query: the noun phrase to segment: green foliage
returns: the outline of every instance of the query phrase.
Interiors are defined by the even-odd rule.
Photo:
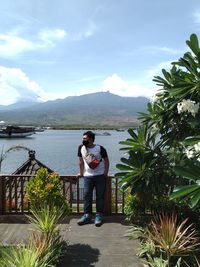
[[[196,35],[192,34],[186,42],[190,50],[183,55],[180,59],[172,63],[172,67],[169,71],[162,69],[162,76],[155,76],[154,80],[160,88],[154,98],[154,101],[148,104],[148,112],[139,114],[142,125],[137,132],[129,129],[130,138],[120,143],[126,146],[122,149],[127,152],[126,157],[121,158],[121,163],[116,166],[121,172],[117,174],[121,179],[121,185],[123,189],[131,188],[131,194],[136,196],[140,200],[141,210],[145,210],[148,206],[159,207],[159,202],[168,206],[169,196],[174,189],[171,199],[180,201],[184,203],[188,202],[191,208],[199,208],[200,200],[199,186],[200,160],[200,106],[200,49],[198,39]],[[131,213],[129,209],[128,214]]]
[[[157,76],[153,80],[162,88],[156,95],[156,101],[148,105],[148,114],[142,114],[140,119],[144,122],[148,122],[156,127],[161,135],[162,140],[166,141],[166,144],[176,146],[178,142],[183,140],[187,137],[199,133],[200,127],[199,121],[200,117],[200,112],[198,111],[195,115],[189,112],[183,112],[179,114],[177,106],[182,100],[190,100],[196,103],[200,103],[200,77],[199,73],[200,67],[200,55],[197,35],[192,34],[190,38],[186,43],[192,51],[184,54],[184,56],[177,61],[172,63],[173,66],[169,72],[163,69],[162,71],[163,77]]]
[[[55,206],[52,202],[50,206],[46,204],[41,204],[40,207],[36,206],[32,207],[31,212],[31,216],[27,216],[29,220],[34,227],[31,238],[30,243],[33,248],[37,251],[37,255],[39,259],[46,259],[51,266],[55,266],[59,259],[62,251],[63,246],[63,242],[58,229],[57,225],[69,212],[64,203],[61,207]]]
[[[153,258],[150,256],[148,256],[147,263],[150,265],[148,266],[155,267],[169,267],[169,265],[168,260],[163,259],[162,255],[159,257],[153,257]],[[182,258],[179,258],[178,260],[173,267],[180,267],[181,265]]]
[[[194,228],[192,224],[189,224],[187,219],[179,222],[176,215],[174,213],[170,213],[166,214],[163,213],[158,216],[154,216],[147,229],[137,231],[137,227],[133,226],[133,229],[130,233],[132,236],[136,230],[136,238],[139,237],[141,241],[138,256],[144,258],[146,263],[150,266],[165,266],[169,267],[192,266],[196,266],[193,259],[186,257],[191,251],[195,251],[199,245],[199,239],[197,231]],[[137,235],[138,231],[139,235]]]
[[[69,207],[66,201],[61,194],[61,184],[59,180],[59,176],[57,174],[53,173],[49,175],[46,169],[42,168],[37,173],[35,179],[34,177],[28,182],[27,191],[31,205],[31,216],[27,216],[34,227],[30,240],[27,245],[7,248],[0,251],[0,267],[53,267],[57,264],[61,254],[63,246],[63,242],[58,229],[57,225],[69,212]]]
[[[147,262],[150,266],[198,266],[190,257],[189,265],[184,259],[182,255],[189,254],[199,246],[196,230],[189,224],[187,220],[182,219],[178,221],[177,216],[168,214],[169,210],[177,210],[179,216],[185,218],[184,212],[188,212],[188,205],[195,210],[195,212],[199,212],[200,202],[200,48],[198,39],[196,35],[192,34],[186,42],[190,50],[183,55],[180,59],[172,63],[172,67],[169,71],[162,69],[162,76],[155,76],[154,80],[160,88],[154,97],[154,101],[148,104],[147,113],[141,113],[139,118],[142,124],[138,131],[129,130],[130,138],[120,143],[125,146],[123,149],[126,153],[117,166],[121,172],[117,174],[121,179],[121,184],[122,188],[129,191],[131,195],[126,198],[126,212],[130,217],[135,211],[135,203],[139,200],[140,209],[147,208],[151,211],[151,205],[156,215],[160,210],[164,211],[163,215],[158,216],[150,225],[147,237],[143,239],[141,255],[145,255]],[[182,258],[177,259],[177,255],[181,255]],[[175,205],[173,200],[178,200]],[[152,241],[156,248],[153,249]],[[195,215],[194,211],[190,210]]]
[[[131,194],[130,190],[128,190],[125,195],[125,201],[124,212],[129,220],[130,220],[134,217],[133,216],[138,214],[140,210],[140,202],[138,200],[136,195],[132,194]]]
[[[33,248],[37,251],[37,254],[38,258],[47,261],[52,267],[55,266],[56,266],[56,264],[59,260],[61,255],[63,246],[63,242],[58,230],[48,234],[38,231],[33,232],[31,238],[31,244]]]
[[[53,266],[50,262],[49,264],[48,256],[41,258],[38,257],[38,254],[36,249],[30,245],[27,246],[23,245],[22,246],[12,247],[7,248],[2,250],[2,257],[0,260],[0,267],[53,267]]]
[[[168,267],[168,261],[162,258],[162,254],[160,257],[153,257],[153,258],[150,256],[149,255],[146,261],[147,262],[149,266],[154,267]]]
[[[117,168],[121,171],[115,175],[121,178],[121,186],[124,190],[131,189],[131,194],[134,195],[139,207],[144,211],[148,208],[153,208],[153,203],[159,199],[166,198],[171,191],[173,187],[174,179],[173,172],[166,155],[162,149],[162,144],[159,139],[156,133],[152,131],[151,127],[148,125],[143,125],[135,132],[131,129],[128,131],[131,137],[120,143],[127,146],[121,149],[126,151],[126,157],[121,158],[121,164],[117,164]]]
[[[58,174],[54,173],[48,174],[48,172],[45,168],[41,168],[36,174],[33,178],[32,176],[29,182],[28,181],[27,190],[27,194],[30,201],[32,207],[40,208],[42,204],[52,206],[61,207],[64,205],[66,206],[66,210],[68,209],[69,211],[69,207],[64,197],[61,192],[62,186]]]
[[[183,201],[187,201],[191,208],[197,208],[200,201],[200,163],[196,162],[196,163],[193,162],[188,160],[186,165],[184,166],[177,166],[174,168],[176,173],[181,176],[186,177],[184,178],[189,179],[190,183],[188,185],[176,187],[171,195],[171,199],[178,199]]]
[[[55,206],[50,206],[43,204],[45,205],[41,205],[39,209],[34,207],[32,207],[31,212],[31,216],[27,216],[32,224],[33,225],[42,232],[47,234],[48,235],[49,235],[55,231],[56,227],[56,226],[64,217],[68,215],[69,211],[64,204],[60,207],[59,208]]]
[[[69,206],[61,192],[61,183],[59,179],[59,176],[55,173],[48,174],[47,169],[41,168],[36,174],[36,176],[31,178],[27,186],[27,192],[31,205],[31,216],[27,216],[32,224],[35,228],[32,234],[31,244],[37,252],[38,258],[48,260],[49,265],[44,266],[53,266],[57,263],[62,251],[63,242],[58,230],[57,225],[65,216],[69,214],[70,210]]]
[[[152,221],[149,227],[149,235],[151,239],[155,242],[155,245],[165,252],[170,257],[173,255],[183,255],[193,250],[197,247],[198,243],[198,234],[191,224],[189,226],[187,223],[187,219],[179,223],[175,214],[163,214],[152,220]]]
[[[126,232],[125,236],[128,237],[130,238],[128,239],[135,239],[139,238],[140,239],[144,239],[147,234],[147,230],[144,228],[140,226],[136,225],[132,225]]]
[[[136,254],[140,257],[146,257],[148,255],[155,255],[156,253],[156,247],[154,242],[150,239],[148,240],[142,241],[140,244],[139,252]]]

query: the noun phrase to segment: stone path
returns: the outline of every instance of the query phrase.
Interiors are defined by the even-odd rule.
[[[67,253],[63,256],[62,261],[57,267],[135,267],[140,267],[144,266],[136,255],[138,245],[138,241],[134,240],[130,240],[124,236],[128,227],[123,218],[117,217],[105,217],[105,223],[100,227],[95,227],[93,223],[82,226],[77,226],[77,218],[72,218],[69,220],[69,224],[64,223],[59,226],[61,234],[64,239],[68,244],[66,247]],[[16,244],[21,243],[29,237],[31,225],[29,224],[14,224],[0,223],[0,242],[4,244]]]

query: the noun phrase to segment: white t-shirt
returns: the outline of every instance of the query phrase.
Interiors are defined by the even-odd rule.
[[[84,176],[90,176],[103,175],[105,170],[105,165],[104,158],[108,156],[107,155],[106,149],[99,145],[95,145],[94,147],[90,148],[85,148],[87,147],[83,146],[84,145],[80,146],[78,152],[78,156],[83,158],[84,164]],[[92,154],[94,155],[97,160],[100,160],[100,162],[98,166],[94,169],[91,169],[87,163],[84,157],[85,153],[85,150],[87,150],[87,153]]]

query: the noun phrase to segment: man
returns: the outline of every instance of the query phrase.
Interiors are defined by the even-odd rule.
[[[92,218],[92,207],[93,191],[95,187],[96,193],[96,213],[94,223],[95,221],[95,226],[101,226],[103,220],[104,198],[106,183],[107,178],[109,169],[109,161],[108,157],[107,152],[103,146],[98,145],[94,144],[95,139],[95,135],[92,131],[88,131],[83,134],[82,146],[81,144],[78,149],[79,164],[80,172],[76,177],[84,177],[84,214],[77,222],[80,226],[91,222]]]

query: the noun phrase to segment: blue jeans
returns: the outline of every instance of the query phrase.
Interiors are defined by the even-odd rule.
[[[96,193],[96,212],[99,213],[103,213],[104,207],[104,197],[106,185],[106,176],[102,175],[97,175],[99,176],[88,176],[84,177],[84,213],[91,214],[92,214],[92,209],[93,191],[95,187]]]

